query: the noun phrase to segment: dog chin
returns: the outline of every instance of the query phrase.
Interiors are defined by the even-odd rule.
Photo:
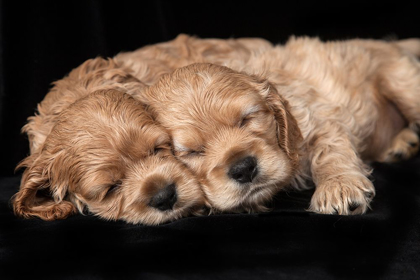
[[[249,186],[249,189],[242,195],[242,199],[235,204],[225,208],[226,209],[212,209],[213,214],[215,212],[220,213],[220,212],[243,213],[247,213],[266,212],[270,210],[270,208],[266,206],[266,203],[270,201],[274,195],[276,193],[280,190],[279,186],[275,184],[256,184],[258,185]]]
[[[272,199],[272,198],[280,189],[279,185],[274,184],[262,185],[261,184],[251,188],[244,197],[242,204],[246,212],[265,212],[270,209],[264,205]]]
[[[137,217],[133,215],[129,215],[125,217],[122,217],[122,219],[129,223],[137,224],[140,223],[147,225],[155,225],[166,224],[177,220],[183,217],[187,214],[189,209],[185,207],[173,210],[169,210],[162,212],[158,210],[152,211],[149,215],[141,217]]]

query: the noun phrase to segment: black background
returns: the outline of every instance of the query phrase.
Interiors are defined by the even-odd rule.
[[[170,40],[182,33],[203,37],[262,37],[274,43],[284,43],[290,35],[319,36],[322,40],[360,38],[399,38],[420,37],[420,11],[412,2],[326,1],[87,1],[0,1],[0,177],[0,279],[20,278],[26,275],[42,279],[128,279],[132,278],[155,279],[420,279],[420,158],[393,165],[375,165],[374,179],[377,192],[372,211],[363,216],[348,217],[317,215],[306,212],[311,192],[281,194],[275,199],[273,212],[265,214],[218,215],[207,217],[193,217],[156,227],[102,221],[94,217],[78,215],[63,221],[49,222],[16,219],[11,212],[9,199],[18,189],[20,173],[14,174],[15,165],[29,153],[26,136],[20,134],[20,129],[48,91],[52,82],[62,77],[87,59],[98,56],[113,56],[122,51],[130,51],[145,45]]]

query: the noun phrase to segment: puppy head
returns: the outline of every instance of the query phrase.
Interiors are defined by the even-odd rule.
[[[15,214],[25,217],[36,216],[46,220],[51,220],[65,218],[78,210],[82,213],[86,208],[91,212],[110,221],[120,219],[133,223],[157,224],[176,219],[191,213],[203,203],[203,194],[196,180],[185,166],[175,159],[171,152],[170,138],[165,130],[156,124],[140,103],[127,94],[112,90],[95,92],[79,100],[63,111],[54,127],[41,148],[22,162],[20,166],[26,168],[23,175],[20,190],[13,198]]]
[[[175,71],[171,74],[165,76],[145,93],[144,98],[155,111],[158,121],[169,130],[173,140],[175,155],[187,165],[195,173],[201,184],[210,205],[217,210],[226,211],[260,211],[265,209],[264,202],[269,199],[282,187],[289,183],[297,167],[298,161],[298,146],[302,138],[296,122],[289,112],[288,105],[268,82],[224,67],[210,64],[194,64]]]

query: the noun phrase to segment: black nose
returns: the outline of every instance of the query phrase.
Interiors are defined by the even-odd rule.
[[[171,210],[177,200],[177,195],[176,188],[175,184],[170,184],[163,188],[156,194],[153,196],[149,203],[150,206],[155,208],[161,211]]]
[[[228,176],[238,182],[242,184],[252,182],[252,180],[256,177],[258,173],[257,160],[255,157],[249,156],[238,161],[232,165],[228,173]]]

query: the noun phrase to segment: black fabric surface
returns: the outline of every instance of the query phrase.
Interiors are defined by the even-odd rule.
[[[25,220],[14,217],[10,205],[10,197],[18,191],[20,174],[13,171],[18,162],[29,153],[26,136],[20,134],[20,129],[47,92],[51,82],[60,78],[87,59],[97,56],[112,56],[123,50],[133,50],[144,45],[172,39],[181,32],[202,37],[262,37],[275,43],[284,42],[291,34],[319,36],[323,39],[420,37],[420,12],[409,2],[398,1],[390,4],[361,1],[338,2],[332,5],[330,1],[283,1],[279,4],[271,1],[91,1],[0,1],[0,165],[0,279],[169,279],[420,279],[420,156],[406,162],[392,165],[376,164],[373,177],[377,193],[370,212],[361,216],[318,215],[306,212],[312,191],[280,193],[273,203],[271,212],[260,214],[229,214],[187,218],[160,226],[129,225],[122,222],[107,222],[92,216],[75,215],[63,221],[45,222],[37,219]]]
[[[271,212],[260,214],[227,214],[204,217],[193,217],[158,226],[129,225],[122,222],[106,222],[91,216],[76,215],[61,221],[50,222],[16,219],[8,206],[8,199],[15,191],[19,181],[18,177],[5,178],[1,179],[0,202],[0,215],[1,272],[4,277],[23,278],[28,275],[41,279],[99,279],[107,278],[120,279],[343,279],[418,279],[420,270],[420,190],[418,186],[420,171],[420,157],[405,163],[393,166],[379,165],[374,174],[377,195],[372,205],[373,210],[362,216],[317,215],[305,211],[312,192],[282,193],[276,198]]]

